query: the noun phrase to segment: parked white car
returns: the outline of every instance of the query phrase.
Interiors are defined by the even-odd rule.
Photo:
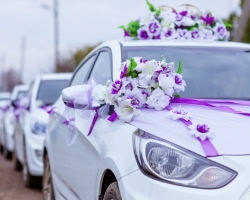
[[[52,104],[57,100],[60,95],[63,88],[67,87],[69,80],[71,77],[71,73],[60,73],[56,74],[48,74],[37,76],[31,85],[29,90],[25,96],[20,103],[22,107],[26,107],[28,111],[22,113],[19,117],[18,123],[16,124],[14,132],[14,136],[15,144],[13,153],[14,163],[14,167],[18,170],[22,168],[23,179],[24,183],[27,187],[31,187],[37,185],[41,179],[41,177],[43,174],[43,161],[42,156],[43,144],[49,116],[48,112],[53,110]]]
[[[105,84],[107,80],[119,80],[121,63],[132,57],[141,57],[148,60],[160,60],[162,55],[169,61],[176,63],[181,60],[183,64],[183,76],[187,85],[185,92],[180,93],[181,97],[216,100],[249,100],[250,68],[250,45],[246,44],[229,42],[158,41],[131,41],[115,40],[101,44],[84,59],[76,70],[70,82],[70,87],[63,90],[62,97],[58,99],[54,105],[57,109],[54,114],[50,116],[44,147],[44,168],[43,191],[44,199],[77,199],[88,200],[92,199],[139,200],[190,199],[194,200],[239,199],[244,200],[249,198],[250,155],[249,134],[249,119],[245,116],[222,112],[205,107],[192,105],[182,104],[182,108],[191,112],[199,121],[205,116],[217,131],[212,141],[221,153],[217,156],[207,157],[198,140],[193,136],[189,134],[189,130],[182,124],[166,117],[165,123],[156,126],[158,119],[167,111],[154,111],[148,119],[148,123],[140,124],[140,127],[117,120],[112,123],[105,118],[98,118],[92,131],[91,135],[87,136],[93,117],[86,118],[82,117],[81,103],[74,109],[75,115],[74,126],[61,122],[71,119],[65,117],[65,102],[71,100],[73,94],[81,91],[81,85],[88,80],[95,79],[98,84]],[[249,106],[239,105],[232,105],[234,109],[250,112]],[[145,132],[143,126],[151,127],[153,131],[149,133]]]
[[[4,143],[4,136],[3,132],[4,134],[3,125],[3,121],[5,114],[9,108],[10,106],[10,93],[6,92],[2,92],[4,93],[0,93],[0,150],[2,154],[4,149],[3,147]]]
[[[12,153],[14,146],[14,137],[13,139],[14,133],[14,127],[16,122],[15,111],[17,106],[18,101],[25,95],[27,91],[29,86],[27,85],[16,85],[13,89],[13,90],[11,94],[11,106],[5,114],[4,118],[3,119],[3,139],[4,137],[3,144],[3,153],[6,159],[8,159],[12,158]]]

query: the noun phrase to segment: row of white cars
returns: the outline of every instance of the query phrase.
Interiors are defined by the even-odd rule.
[[[217,135],[211,140],[218,150],[218,154],[214,156],[208,156],[203,150],[199,141],[193,136],[189,134],[189,130],[181,123],[168,118],[165,111],[153,111],[147,119],[147,123],[140,121],[136,123],[124,123],[118,119],[112,123],[105,118],[99,117],[96,121],[91,134],[87,136],[94,116],[83,117],[82,109],[85,105],[80,101],[76,107],[69,104],[74,94],[81,93],[81,85],[94,78],[98,84],[105,84],[107,80],[116,80],[120,78],[119,70],[121,63],[132,57],[142,57],[146,60],[160,60],[161,55],[175,63],[181,60],[183,64],[183,76],[187,85],[185,92],[181,93],[181,97],[208,100],[213,102],[213,106],[224,104],[228,106],[225,102],[232,101],[237,102],[229,106],[246,113],[250,111],[248,102],[250,97],[249,89],[250,81],[250,45],[240,43],[224,42],[160,41],[132,41],[114,40],[102,44],[95,49],[83,60],[75,71],[69,83],[69,87],[63,90],[71,75],[40,76],[34,81],[26,95],[30,101],[23,101],[20,106],[25,108],[15,126],[13,156],[16,170],[22,168],[24,184],[31,187],[43,175],[43,198],[47,200],[55,199],[60,200],[72,200],[76,199],[87,200],[163,200],[167,199],[218,200],[223,199],[234,200],[238,199],[243,200],[249,199],[250,181],[250,172],[249,123],[249,117],[237,113],[223,112],[203,106],[182,103],[181,107],[191,113],[195,119],[208,121]],[[109,115],[112,114],[113,107],[111,105]],[[164,119],[164,123],[159,123],[159,119]],[[175,104],[174,108],[180,106]]]
[[[43,161],[42,154],[43,146],[49,115],[54,109],[52,105],[59,97],[63,88],[67,87],[68,82],[71,77],[71,73],[60,73],[56,74],[49,74],[37,76],[33,81],[30,86],[26,85],[19,85],[15,86],[9,99],[5,101],[5,109],[2,113],[0,134],[1,150],[6,159],[14,159],[14,168],[17,170],[22,170],[24,184],[28,187],[31,187],[41,185],[41,178],[43,174]]]

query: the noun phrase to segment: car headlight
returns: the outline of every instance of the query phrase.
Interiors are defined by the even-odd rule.
[[[237,175],[235,171],[215,162],[201,156],[181,147],[156,137],[140,130],[137,130],[133,135],[133,139],[134,153],[140,167],[144,174],[152,178],[162,181],[178,185],[197,188],[212,189],[218,188],[224,186],[233,180]]]
[[[35,134],[45,134],[46,132],[46,125],[42,123],[35,120],[34,120],[31,125],[32,132]]]

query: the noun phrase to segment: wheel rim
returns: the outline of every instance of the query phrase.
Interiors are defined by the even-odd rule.
[[[46,160],[44,164],[45,166],[44,170],[43,185],[43,194],[44,200],[52,200],[53,198],[53,190],[52,186],[53,187],[52,183],[50,167],[49,162],[47,157],[46,156]]]

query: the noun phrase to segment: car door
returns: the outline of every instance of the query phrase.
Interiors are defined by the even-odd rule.
[[[55,183],[55,185],[60,185],[58,189],[62,196],[66,197],[67,199],[78,198],[78,195],[76,194],[74,186],[73,187],[72,182],[74,183],[75,171],[75,167],[78,163],[76,161],[77,156],[77,152],[71,152],[76,149],[75,145],[79,145],[77,142],[71,145],[68,144],[72,137],[79,133],[77,129],[71,130],[66,124],[62,124],[63,121],[68,120],[63,116],[64,114],[65,106],[61,99],[59,100],[56,105],[58,107],[55,112],[51,117],[48,127],[50,133],[45,137],[48,137],[49,143],[49,153],[51,166],[54,173],[53,180]],[[86,82],[88,78],[90,72],[96,59],[97,52],[92,54],[85,59],[79,66],[73,76],[71,80],[70,86],[80,85]],[[67,108],[69,116],[73,112],[74,115],[74,109]],[[81,146],[85,146],[81,144],[77,151],[81,152]],[[72,157],[72,153],[74,154]]]

